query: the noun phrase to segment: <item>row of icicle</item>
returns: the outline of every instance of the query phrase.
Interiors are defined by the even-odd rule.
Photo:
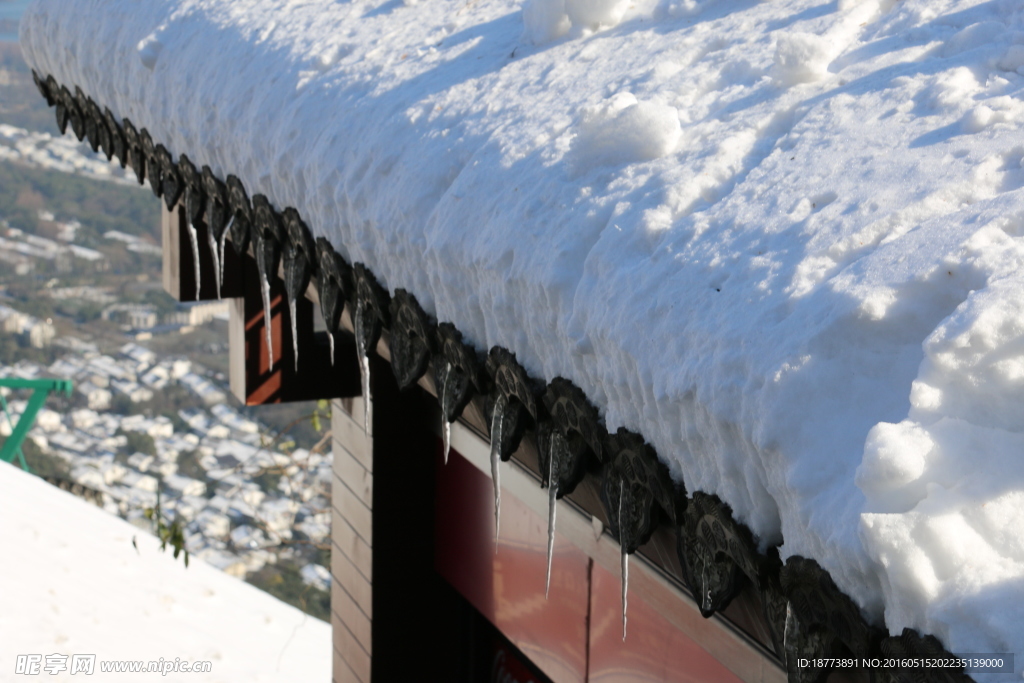
[[[490,463],[494,495],[495,553],[498,552],[501,500],[500,471],[500,449],[501,433],[507,400],[502,392],[498,392],[491,420],[491,436]],[[354,306],[354,324],[364,408],[364,430],[370,435],[372,419],[372,402],[370,398],[370,377],[369,350],[365,342],[363,306]],[[553,551],[555,537],[558,487],[555,472],[554,442],[556,437],[552,436],[550,445],[548,487],[548,518],[545,593],[545,598],[549,598]],[[261,291],[269,368],[273,370],[273,350],[270,321],[271,317],[270,284],[266,273],[260,272]],[[216,281],[217,298],[221,298],[224,273],[224,253],[226,237],[235,218],[233,212],[220,242],[216,244],[211,231],[210,238],[215,269],[218,274]],[[201,272],[197,231],[190,218],[187,230],[191,241],[195,274],[196,301],[200,299]],[[623,640],[626,636],[626,614],[628,583],[628,554],[622,551],[621,559]],[[296,325],[296,300],[289,295],[288,303],[291,322],[294,360],[297,368],[299,355]],[[444,462],[447,465],[450,449],[451,423],[442,414],[442,434]],[[334,336],[329,332],[331,364],[334,363]],[[445,380],[451,371],[451,364],[446,363]],[[447,386],[446,380],[439,389],[444,392]],[[439,398],[444,406],[445,397],[443,392]]]
[[[495,551],[497,554],[500,526],[501,493],[500,478],[500,445],[504,414],[508,401],[502,392],[498,392],[491,420],[490,463],[494,495]],[[369,352],[365,342],[363,306],[354,306],[354,327],[364,407],[364,431],[371,434],[372,410]],[[555,436],[550,441],[548,488],[548,517],[545,592],[545,598],[549,598],[553,551],[555,537],[558,487],[555,472]],[[260,272],[261,291],[269,368],[273,371],[273,351],[270,320],[271,316],[270,285],[266,272]],[[221,298],[224,274],[224,253],[226,237],[236,216],[232,213],[222,239],[218,245],[210,231],[211,249],[217,274],[216,283],[217,299]],[[196,301],[200,298],[201,272],[197,229],[189,219],[188,229],[193,255]],[[622,609],[623,641],[626,637],[628,577],[628,555],[624,550],[621,555]],[[289,295],[288,303],[291,322],[294,360],[297,368],[299,355],[296,325],[296,300]],[[447,465],[450,449],[451,424],[442,414],[442,434],[444,462]],[[334,363],[334,335],[329,332],[331,364]],[[451,371],[451,364],[447,362],[445,379]],[[447,385],[446,380],[439,389],[444,393]],[[440,399],[443,406],[445,398],[442,392]]]

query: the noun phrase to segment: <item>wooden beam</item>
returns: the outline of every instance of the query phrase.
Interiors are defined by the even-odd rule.
[[[339,398],[357,396],[360,390],[359,372],[351,334],[337,334],[333,364],[327,332],[314,332],[315,304],[305,297],[296,302],[296,325],[300,362],[296,368],[293,351],[291,318],[281,277],[276,275],[270,284],[272,359],[268,354],[261,289],[256,262],[250,254],[240,256],[229,242],[224,251],[224,276],[219,295],[229,301],[229,374],[232,393],[245,405]],[[184,207],[180,206],[162,211],[163,287],[172,297],[182,302],[217,300],[217,272],[205,222],[200,220],[195,223],[200,270],[197,289],[194,251]]]
[[[239,259],[238,278],[242,295],[232,301],[229,309],[230,383],[233,394],[245,405],[341,398],[360,395],[360,383],[354,338],[348,334],[337,334],[335,341],[335,355],[332,363],[328,333],[314,331],[314,305],[308,298],[301,298],[296,303],[299,362],[297,368],[293,352],[291,314],[287,304],[283,281],[275,276],[270,283],[271,358],[268,352],[262,295],[256,262],[248,253]]]
[[[195,225],[200,266],[199,275],[199,290],[197,295],[195,262],[188,222],[183,208],[179,205],[172,210],[163,209],[161,222],[163,270],[163,289],[179,302],[217,301],[217,274],[214,264],[214,256],[209,244],[208,229],[202,218]],[[220,292],[221,298],[225,299],[243,296],[240,273],[241,261],[229,244],[225,250],[224,281]]]

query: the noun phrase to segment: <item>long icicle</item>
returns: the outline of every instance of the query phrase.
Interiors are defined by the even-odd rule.
[[[783,659],[786,665],[787,671],[789,670],[789,658],[790,648],[789,641],[792,629],[795,633],[797,626],[797,620],[795,614],[793,614],[791,603],[787,601],[786,612],[786,616],[783,636],[784,640],[783,645]]]
[[[232,214],[225,228],[220,240],[219,247],[219,261],[218,282],[219,286],[223,287],[225,264],[225,257],[226,241],[231,227],[235,220],[235,214]]]
[[[208,244],[209,244],[214,267],[216,295],[218,300],[222,300],[221,291],[221,283],[222,275],[221,260],[218,246],[211,230],[208,230]]]
[[[201,277],[201,271],[199,255],[198,235],[196,229],[190,220],[188,228],[192,251],[194,268],[195,288],[195,301],[200,301]]]
[[[705,612],[710,608],[710,592],[707,588],[707,566],[706,555],[705,551],[700,553],[701,561],[701,605]]]
[[[547,547],[547,566],[545,592],[545,598],[548,598],[550,586],[553,550],[555,534],[558,485],[556,480],[554,436],[553,432],[550,439],[549,454],[548,493],[549,513]]]
[[[363,307],[357,304],[355,308],[355,315],[354,326],[360,370],[364,408],[364,430],[369,436],[372,417],[372,404],[370,392],[370,367],[364,331],[364,318]]]
[[[288,303],[290,316],[292,340],[293,344],[294,365],[297,372],[299,363],[299,345],[297,335],[297,303],[296,299],[290,298]]]
[[[622,637],[623,643],[626,639],[627,627],[627,606],[628,584],[628,563],[629,557],[626,551],[624,543],[622,514],[623,510],[624,488],[624,480],[620,482],[620,492],[618,510],[619,533],[621,557],[621,590],[622,612]]]
[[[273,356],[272,333],[270,290],[270,284],[266,274],[261,274],[262,296],[264,312],[264,319],[265,335],[267,346],[267,353],[269,368],[272,372],[274,367]]]
[[[360,358],[360,366],[364,403],[364,430],[368,436],[371,432],[373,411],[370,382],[370,365],[368,355],[364,354]]]
[[[447,465],[450,448],[451,424],[448,420],[445,411],[447,388],[449,378],[452,367],[450,362],[446,362],[446,367],[441,388],[441,407],[442,433],[444,460],[445,465]]]
[[[495,512],[495,552],[497,554],[500,523],[500,507],[501,501],[500,478],[500,446],[503,416],[507,400],[503,393],[499,392],[492,416],[491,429],[490,433],[491,441],[490,459],[492,478],[494,490]]]

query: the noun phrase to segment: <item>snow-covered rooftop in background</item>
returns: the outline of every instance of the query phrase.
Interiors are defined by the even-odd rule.
[[[0,613],[0,637],[4,645],[0,663],[7,672],[13,671],[15,654],[96,654],[96,675],[102,680],[98,662],[116,660],[147,661],[156,660],[211,661],[213,670],[207,674],[189,674],[189,680],[232,683],[239,681],[324,681],[330,678],[331,626],[193,557],[187,569],[168,552],[161,552],[156,538],[90,504],[8,464],[0,463],[0,541],[7,550],[0,571],[0,581],[5,587],[4,608]],[[68,669],[46,680],[76,681]]]
[[[954,652],[1024,652],[1024,623],[1005,606],[1024,602],[1024,183],[1024,6],[1014,0],[636,0],[351,1],[197,0],[36,0],[21,21],[21,41],[28,63],[144,127],[169,148],[267,195],[277,207],[296,206],[316,235],[327,235],[350,261],[366,263],[389,289],[406,288],[441,321],[452,321],[481,349],[503,344],[538,378],[570,377],[598,404],[612,430],[623,425],[642,432],[690,489],[718,493],[766,544],[784,538],[781,554],[815,557],[872,620],[936,635]]]

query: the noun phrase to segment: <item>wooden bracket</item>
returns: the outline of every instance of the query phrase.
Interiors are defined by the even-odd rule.
[[[272,369],[268,355],[263,306],[256,260],[247,254],[240,261],[243,296],[229,302],[230,380],[233,394],[246,405],[352,397],[360,395],[360,379],[354,337],[347,333],[336,334],[334,363],[330,362],[330,341],[326,332],[314,332],[314,304],[307,297],[297,300],[296,305],[299,363],[297,369],[294,359],[290,315],[282,279],[275,276],[270,284],[271,316],[270,320],[273,361]]]
[[[180,302],[217,301],[216,279],[218,275],[214,266],[214,257],[209,244],[208,229],[202,218],[192,226],[196,229],[200,268],[199,297],[196,296],[196,276],[192,244],[189,234],[189,227],[184,209],[180,203],[172,210],[163,210],[162,217],[163,286],[166,292]],[[232,247],[225,250],[224,279],[221,289],[221,298],[243,297],[240,259]]]
[[[229,352],[230,384],[232,393],[245,405],[352,397],[360,394],[360,379],[354,339],[350,333],[338,333],[335,340],[335,357],[332,365],[330,354],[330,341],[326,332],[314,332],[314,303],[304,297],[296,302],[299,366],[297,370],[294,359],[290,317],[282,279],[275,276],[270,284],[273,370],[268,356],[260,281],[255,259],[249,254],[240,257],[230,244],[225,250],[224,279],[220,294],[229,304]],[[183,302],[217,300],[216,272],[205,223],[200,220],[195,225],[200,267],[198,300],[192,243],[184,210],[180,207],[162,213],[163,263],[163,287],[172,297]]]

